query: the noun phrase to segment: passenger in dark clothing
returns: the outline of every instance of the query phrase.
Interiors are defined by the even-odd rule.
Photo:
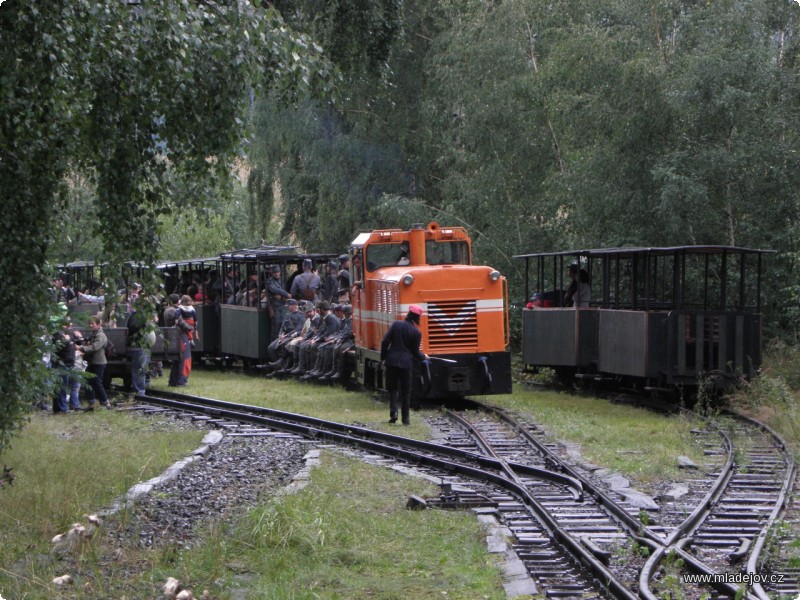
[[[53,347],[55,351],[52,355],[52,361],[51,366],[56,372],[59,384],[53,399],[53,414],[66,413],[70,412],[68,402],[70,387],[70,374],[74,367],[76,358],[75,345],[66,331],[67,325],[65,322],[65,326],[52,337]]]
[[[344,254],[339,257],[340,266],[340,270],[337,276],[338,284],[338,301],[341,303],[350,303],[350,289],[351,283],[350,270],[350,258],[348,254]]]
[[[271,324],[270,335],[270,342],[278,337],[285,315],[284,302],[293,296],[283,288],[281,281],[281,267],[277,264],[273,264],[270,270],[271,274],[267,281],[266,288],[268,298],[270,313]]]
[[[338,264],[334,261],[330,261],[326,264],[325,271],[325,275],[322,279],[322,283],[320,289],[321,299],[327,301],[332,304],[338,302],[338,295],[339,285],[337,273]]]
[[[164,311],[164,327],[176,327],[180,316],[179,305],[181,297],[177,294],[171,294],[168,298],[169,305]],[[177,386],[179,381],[182,364],[181,360],[178,358],[172,360],[169,378],[168,385],[172,387]],[[180,353],[180,347],[178,347],[178,353]]]
[[[130,359],[132,387],[136,395],[144,395],[149,381],[150,350],[156,339],[154,328],[147,323],[154,320],[155,314],[149,314],[147,305],[151,301],[143,291],[134,303],[132,312],[127,320],[128,338],[128,355]]]
[[[401,404],[403,425],[410,425],[410,404],[413,364],[413,359],[428,360],[428,356],[420,350],[422,338],[421,333],[418,329],[422,312],[422,308],[416,305],[411,305],[404,321],[394,321],[382,340],[380,359],[386,365],[387,379],[387,387],[390,399],[390,423],[395,423],[397,419],[398,400]]]
[[[299,303],[294,299],[286,299],[287,312],[282,323],[277,337],[268,345],[268,354],[272,361],[269,365],[272,368],[277,369],[282,367],[286,351],[286,345],[293,339],[300,334],[305,321],[305,315],[299,311]]]

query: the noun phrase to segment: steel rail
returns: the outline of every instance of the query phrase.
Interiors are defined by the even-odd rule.
[[[638,537],[645,537],[660,546],[664,544],[663,538],[657,533],[632,516],[617,503],[590,481],[553,453],[513,417],[503,409],[479,403],[488,412],[496,415],[502,420],[513,428],[540,452],[556,465],[562,471],[581,482],[585,491],[597,499],[599,503],[632,532],[637,532]]]
[[[548,530],[552,536],[568,548],[584,565],[590,569],[595,577],[599,577],[604,586],[608,588],[618,597],[636,598],[637,596],[608,569],[582,541],[578,540],[563,528],[549,510],[532,495],[511,464],[500,457],[493,447],[477,429],[465,419],[451,411],[447,411],[448,416],[459,423],[468,430],[482,448],[503,464],[503,469],[511,480],[525,491],[525,499],[540,521],[544,521]]]
[[[632,537],[655,549],[640,575],[640,597],[655,600],[648,585],[663,557],[672,549],[682,558],[689,569],[700,574],[715,575],[716,571],[683,549],[687,534],[699,527],[731,478],[732,464],[732,444],[726,434],[720,431],[729,450],[726,464],[711,490],[688,518],[672,531],[667,541],[636,519],[585,478],[551,452],[524,427],[502,409],[475,402],[481,409],[494,414],[511,426],[558,467],[561,473],[506,461],[477,453],[364,428],[268,408],[184,395],[160,390],[161,398],[150,395],[142,399],[175,408],[186,409],[188,399],[202,403],[192,410],[228,416],[232,419],[262,424],[276,429],[295,433],[314,439],[329,439],[338,443],[360,446],[383,455],[392,456],[461,474],[480,480],[490,481],[513,492],[527,503],[543,511],[544,516],[537,515],[537,520],[553,537],[579,556],[592,572],[602,573],[597,576],[608,580],[605,567],[591,554],[584,559],[584,548],[572,538],[558,533],[559,526],[510,471],[553,482],[568,487],[574,495],[588,492],[632,533]],[[792,457],[787,459],[787,473],[778,503],[758,537],[748,563],[748,572],[754,572],[771,526],[781,513],[788,498],[791,476],[796,471]],[[753,586],[753,594],[742,595],[743,590],[735,584],[712,582],[710,586],[720,592],[736,597],[764,600],[768,597],[759,583]],[[420,455],[409,451],[405,447],[473,463],[476,467]],[[747,419],[778,440],[786,455],[787,449],[783,439],[766,426],[752,419]],[[629,594],[630,590],[616,580],[609,580],[611,593]],[[489,473],[484,469],[491,469],[505,474]],[[169,397],[177,399],[173,404]]]
[[[532,511],[533,515],[550,536],[568,549],[596,579],[599,585],[620,600],[634,600],[638,598],[582,545],[564,533],[540,502],[533,497],[525,486],[508,478],[499,460],[448,447],[367,429],[257,406],[239,404],[205,398],[190,397],[168,392],[159,396],[147,395],[139,398],[144,401],[175,409],[218,416],[260,425],[301,435],[313,439],[323,439],[347,445],[354,445],[385,456],[404,459],[410,462],[467,476],[473,479],[490,482],[518,497]],[[536,472],[547,475],[545,479],[571,487],[576,483],[562,474],[546,471],[523,465],[515,465],[532,474]],[[496,472],[418,453],[421,449],[448,456],[466,457],[478,464],[493,468]],[[385,442],[371,441],[370,437],[381,439]],[[404,446],[410,446],[416,450],[407,450]]]
[[[733,454],[733,445],[728,435],[717,427],[718,433],[722,436],[727,452],[726,462],[708,493],[689,516],[674,529],[663,545],[656,549],[645,564],[640,573],[639,587],[643,598],[647,600],[658,600],[650,588],[650,583],[664,558],[672,551],[679,555],[695,572],[710,575],[717,572],[704,565],[696,558],[684,550],[683,546],[687,543],[686,538],[701,525],[711,511],[712,507],[722,495],[733,474],[734,463]],[[727,583],[717,583],[714,588],[737,597],[742,593],[738,585]]]
[[[694,523],[699,524],[710,507],[722,493],[727,482],[730,478],[733,465],[731,441],[724,432],[718,430],[723,437],[729,450],[726,466],[705,498],[690,516],[666,540],[633,517],[612,499],[549,450],[513,417],[501,408],[474,401],[476,405],[497,416],[515,429],[532,444],[572,477],[581,481],[586,491],[596,498],[603,507],[620,520],[634,537],[649,540],[657,548],[642,570],[639,583],[641,597],[656,600],[649,588],[649,581],[655,574],[655,569],[663,558],[680,537],[685,536],[680,530],[689,530]],[[717,574],[716,570],[708,566],[678,546],[675,551],[680,555],[689,569],[698,574],[711,576]],[[710,580],[709,586],[718,591],[732,596],[743,598],[741,588],[735,584]],[[647,579],[643,580],[646,569],[650,569]],[[754,596],[745,596],[751,600],[755,600]],[[658,561],[651,564],[652,559]]]
[[[773,437],[784,452],[786,459],[786,468],[787,472],[777,501],[764,526],[756,539],[747,562],[747,573],[755,573],[762,559],[761,554],[764,549],[769,532],[772,526],[785,511],[796,474],[796,465],[792,454],[782,436],[767,425],[743,415],[734,413],[740,418],[751,422]],[[752,587],[754,595],[761,600],[768,600],[769,596],[760,582],[755,582]]]
[[[382,440],[387,443],[415,447],[420,450],[440,455],[447,455],[465,461],[475,463],[483,467],[503,471],[503,466],[499,460],[475,453],[447,446],[373,430],[368,428],[335,422],[297,413],[292,413],[270,408],[199,397],[160,390],[156,392],[150,391],[141,399],[176,408],[182,408],[187,401],[202,402],[199,406],[212,407],[221,415],[225,411],[233,411],[238,419],[247,414],[254,414],[270,419],[269,426],[281,430],[297,433],[302,433],[307,430],[316,432],[315,437],[323,436],[328,432],[336,432],[354,440],[359,436],[361,440],[368,438]],[[522,464],[510,463],[520,473],[568,487],[576,497],[582,497],[583,489],[580,481],[562,473]],[[296,423],[306,423],[308,428],[300,427]],[[176,399],[176,404],[169,403],[170,398]]]

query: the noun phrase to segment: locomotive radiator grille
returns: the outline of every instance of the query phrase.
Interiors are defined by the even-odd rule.
[[[428,344],[431,351],[456,348],[461,349],[472,349],[478,347],[478,333],[477,302],[473,300],[454,300],[446,301],[428,302],[427,308],[428,316]]]

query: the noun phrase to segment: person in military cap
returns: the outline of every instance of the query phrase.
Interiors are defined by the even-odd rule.
[[[344,254],[339,257],[339,263],[340,269],[337,276],[338,282],[338,302],[350,302],[349,294],[351,285],[350,268],[350,255]]]
[[[400,404],[403,425],[410,425],[410,404],[413,364],[414,358],[421,361],[429,359],[428,355],[421,351],[422,336],[419,327],[423,309],[417,305],[411,305],[404,320],[398,320],[393,322],[383,339],[381,345],[380,359],[385,364],[387,376],[387,388],[390,400],[390,423],[397,422],[398,404]]]
[[[291,298],[286,300],[286,314],[279,330],[278,335],[268,346],[268,352],[271,362],[267,365],[271,368],[276,370],[282,367],[286,351],[286,345],[294,338],[299,335],[305,321],[305,315],[299,310],[300,306],[296,299]]]
[[[270,336],[271,341],[277,338],[280,329],[285,315],[284,302],[293,297],[283,286],[281,279],[281,267],[277,264],[271,265],[270,274],[266,285],[266,289],[268,296],[268,305],[271,323]]]
[[[326,263],[325,270],[325,274],[322,280],[320,291],[321,299],[332,303],[338,300],[338,296],[339,284],[337,274],[339,264],[335,261],[331,260]]]
[[[328,353],[338,341],[344,322],[344,315],[343,306],[339,304],[335,304],[331,306],[331,310],[337,321],[336,330],[326,335],[316,346],[316,358],[313,369],[309,370],[301,379],[305,380],[310,379],[318,378],[325,374],[331,367],[332,359],[333,355]]]
[[[319,381],[337,381],[343,378],[346,366],[346,353],[353,348],[355,344],[352,326],[352,306],[349,304],[345,304],[341,306],[342,315],[341,324],[335,343],[326,350],[325,359],[323,368],[324,372],[322,376],[319,377]]]
[[[301,344],[308,341],[317,333],[322,322],[322,318],[317,312],[313,304],[308,301],[303,303],[306,320],[301,330],[300,335],[291,340],[287,345],[287,359],[284,366],[280,369],[279,373],[284,374],[293,374],[294,369],[300,365],[300,350]]]
[[[299,348],[298,364],[291,372],[291,374],[300,377],[306,374],[306,372],[312,370],[316,356],[317,345],[327,337],[332,335],[338,330],[339,320],[331,311],[331,306],[327,301],[323,300],[317,303],[317,309],[321,317],[321,321],[319,328],[313,336],[306,340],[300,343]]]

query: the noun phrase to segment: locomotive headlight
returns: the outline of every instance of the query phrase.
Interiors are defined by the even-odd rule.
[[[495,270],[494,270],[489,273],[489,277],[491,281],[498,281],[500,277],[501,276],[499,272]]]
[[[414,279],[413,275],[409,274],[407,274],[403,276],[401,280],[404,284],[408,286],[412,284],[414,280]]]

